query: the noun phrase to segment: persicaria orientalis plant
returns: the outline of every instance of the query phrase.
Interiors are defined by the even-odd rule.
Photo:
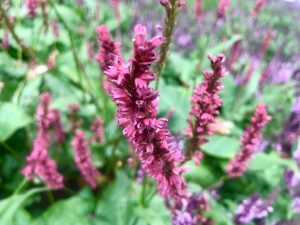
[[[84,55],[87,61],[92,63],[99,72],[92,75],[100,80],[95,84],[89,78],[90,69],[82,60],[81,52],[76,45],[83,40],[75,40],[74,33],[84,37],[85,31],[84,25],[80,24],[74,29],[55,6],[54,1],[34,0],[27,0],[23,3],[31,23],[39,17],[43,18],[42,29],[45,33],[50,30],[50,36],[56,41],[56,47],[45,58],[47,62],[40,65],[39,50],[32,49],[15,30],[14,19],[10,20],[6,10],[1,6],[2,22],[4,26],[2,49],[9,50],[11,43],[17,44],[35,77],[41,76],[38,70],[42,68],[49,74],[60,72],[59,66],[65,61],[60,60],[60,41],[67,36],[70,40],[70,47],[78,77],[67,77],[84,94],[74,91],[74,96],[78,95],[83,103],[74,102],[66,104],[60,110],[55,99],[58,95],[55,91],[45,88],[44,84],[50,81],[43,77],[41,81],[42,92],[36,105],[35,122],[31,125],[37,128],[31,144],[31,150],[27,155],[21,172],[27,181],[31,181],[31,185],[44,183],[49,190],[70,191],[67,186],[74,183],[78,189],[86,185],[90,187],[91,193],[100,193],[113,180],[119,177],[118,169],[125,168],[141,190],[140,202],[143,210],[149,206],[156,192],[169,212],[169,216],[173,225],[207,225],[218,224],[217,216],[213,212],[215,202],[219,200],[218,192],[222,193],[222,187],[229,183],[229,190],[237,182],[243,181],[264,140],[263,133],[265,128],[271,120],[271,114],[263,98],[259,98],[259,104],[253,104],[247,109],[246,116],[228,125],[223,117],[224,107],[229,101],[224,100],[224,87],[238,84],[241,89],[250,83],[259,65],[256,61],[248,61],[243,79],[235,79],[231,73],[235,65],[242,57],[243,40],[238,38],[233,41],[230,58],[221,52],[209,53],[207,45],[195,71],[190,74],[193,80],[190,84],[180,77],[176,80],[190,96],[183,96],[189,107],[186,111],[187,117],[182,119],[185,123],[182,130],[175,130],[172,126],[173,117],[179,109],[169,107],[167,113],[159,107],[166,103],[161,99],[170,97],[165,90],[164,72],[173,66],[182,67],[180,59],[177,66],[169,61],[169,54],[176,36],[176,26],[180,12],[186,10],[187,2],[180,0],[162,0],[156,1],[164,15],[161,28],[155,36],[148,24],[135,24],[132,32],[121,37],[123,14],[123,1],[111,0],[109,4],[112,8],[114,23],[98,24],[93,28],[95,32],[84,40]],[[266,195],[248,192],[248,197],[244,199],[240,198],[234,213],[228,215],[234,224],[245,224],[249,223],[264,224],[268,215],[272,213],[273,207],[281,189],[275,188]],[[206,176],[207,171],[201,170],[202,166],[213,161],[213,154],[207,149],[215,143],[216,138],[222,138],[228,134],[230,125],[235,128],[238,124],[243,130],[236,129],[235,137],[240,139],[231,157],[224,155],[215,175],[219,180],[199,188],[195,188],[189,172],[197,172],[199,176]],[[300,179],[296,171],[288,169],[283,174],[287,192],[292,200],[291,208],[296,212],[300,212]],[[219,0],[214,18],[221,26],[227,23],[226,13],[231,6],[231,0]],[[263,61],[275,35],[270,28],[266,33],[258,52],[258,61]],[[205,0],[194,0],[195,23],[202,23],[205,19]],[[253,20],[257,18],[266,2],[258,0],[250,13]],[[270,72],[267,64],[258,84],[262,90]],[[295,163],[300,166],[300,149],[293,154]],[[80,0],[75,3],[78,9],[90,3]],[[100,20],[98,13],[93,11],[94,24]],[[120,142],[129,152],[121,152],[119,147]],[[133,40],[127,46],[126,38]],[[124,48],[131,53],[124,55]],[[77,179],[69,178],[70,174],[74,175]],[[212,31],[217,28],[214,23]],[[232,111],[240,106],[235,105]],[[100,97],[94,97],[97,92]],[[151,194],[145,193],[151,189]],[[100,156],[95,154],[101,152]]]

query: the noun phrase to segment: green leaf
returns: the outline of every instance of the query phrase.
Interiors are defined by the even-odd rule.
[[[208,142],[204,145],[202,147],[202,151],[209,155],[216,157],[221,158],[229,159],[233,157],[239,149],[239,140],[236,138],[234,138],[226,136],[217,135],[213,135],[209,137],[208,138]]]
[[[295,162],[293,160],[287,159],[282,158],[275,153],[268,153],[270,154],[264,153],[257,153],[251,161],[250,166],[249,164],[249,169],[254,171],[270,169],[269,168],[274,165],[278,165],[284,167],[289,167],[294,170],[297,170],[297,166]]]
[[[216,183],[220,177],[220,171],[209,163],[207,161],[203,160],[200,166],[196,166],[193,161],[188,161],[185,165],[190,169],[185,173],[183,175],[188,182],[198,183],[201,187],[207,187],[211,185]]]
[[[97,224],[102,225],[127,225],[131,224],[134,219],[132,217],[134,208],[132,188],[131,187],[129,178],[123,173],[118,173],[116,180],[112,184],[107,187],[97,205],[96,212]]]
[[[35,225],[42,225],[40,224],[47,225],[90,225],[92,221],[93,217],[91,215],[93,208],[93,198],[90,196],[83,196],[80,192],[80,194],[66,200],[62,200],[56,203],[52,206],[43,214],[35,220],[32,224]]]
[[[10,225],[10,224],[13,225],[12,221],[13,221],[16,214],[21,207],[27,199],[31,196],[35,194],[49,189],[45,188],[35,188],[37,189],[33,189],[27,192],[22,194],[14,195],[1,201],[0,202],[0,212],[1,224]]]
[[[23,109],[18,106],[11,103],[4,103],[0,105],[0,140],[3,141],[7,140],[10,136],[14,134],[15,131],[28,125],[31,121],[30,117],[25,113]]]
[[[228,212],[222,205],[217,203],[216,201],[212,200],[210,202],[210,210],[206,215],[211,218],[213,218],[214,223],[220,225],[233,225],[232,219],[229,218],[229,216]]]

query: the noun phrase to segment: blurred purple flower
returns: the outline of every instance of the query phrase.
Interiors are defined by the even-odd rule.
[[[236,225],[245,224],[255,220],[259,220],[263,223],[264,219],[269,213],[273,211],[272,205],[277,197],[279,193],[280,189],[276,188],[269,196],[266,200],[262,200],[257,193],[251,196],[247,199],[243,201],[242,202],[238,207],[236,211],[235,220]]]
[[[256,0],[255,8],[253,9],[252,16],[255,17],[258,15],[261,9],[266,2],[266,0]]]

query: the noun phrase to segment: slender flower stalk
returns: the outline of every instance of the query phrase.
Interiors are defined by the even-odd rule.
[[[38,133],[36,139],[34,140],[33,147],[31,154],[26,158],[27,164],[22,171],[23,174],[27,179],[32,180],[35,175],[45,182],[49,188],[59,189],[64,187],[63,180],[63,176],[58,172],[56,163],[48,154],[48,149],[50,144],[51,138],[50,131],[50,127],[53,120],[53,116],[51,111],[49,107],[51,100],[50,94],[46,92],[40,96],[40,104],[37,108],[37,113],[36,111],[38,126]]]
[[[141,162],[142,169],[150,176],[156,180],[158,192],[167,199],[171,198],[180,202],[186,191],[186,185],[184,179],[179,175],[184,172],[184,168],[178,167],[177,163],[182,162],[183,158],[182,154],[172,142],[173,138],[170,132],[167,128],[168,123],[166,119],[157,117],[159,100],[157,91],[149,87],[150,82],[155,80],[155,75],[150,68],[153,63],[157,58],[154,52],[155,49],[162,44],[163,40],[162,36],[157,36],[149,40],[146,40],[147,31],[145,26],[140,25],[136,25],[135,29],[134,44],[134,50],[130,62],[126,65],[115,53],[115,59],[112,65],[104,72],[106,76],[109,87],[109,93],[116,104],[118,108],[117,113],[118,125],[124,128],[123,134],[134,148],[137,157]],[[106,56],[101,57],[105,63]],[[110,46],[115,46],[112,42]],[[99,42],[100,46],[104,44]],[[109,51],[107,54],[112,55]]]
[[[82,175],[90,186],[95,189],[97,185],[97,178],[100,174],[98,170],[93,166],[91,153],[89,149],[88,144],[83,131],[79,130],[75,130],[75,134],[71,144],[75,154],[75,160],[76,164]]]
[[[225,18],[226,13],[227,9],[229,6],[231,1],[229,0],[219,0],[219,2],[217,12],[217,19],[221,19]]]
[[[252,17],[256,18],[259,13],[260,12],[262,7],[263,7],[266,2],[266,0],[256,0],[256,3],[252,13]]]
[[[29,56],[31,60],[35,60],[34,51],[25,44],[22,38],[19,37],[15,31],[14,27],[12,21],[13,23],[13,17],[8,17],[4,8],[3,9],[1,3],[0,6],[0,17],[1,17],[4,24],[8,31],[9,31],[16,42],[21,48],[25,55]]]
[[[43,22],[45,29],[46,34],[48,30],[49,21],[48,20],[48,7],[47,0],[40,0],[41,7],[42,13]]]
[[[257,67],[256,62],[252,61],[247,71],[246,72],[246,73],[242,78],[240,82],[240,85],[244,86],[247,85],[252,76],[255,69]]]
[[[2,47],[5,49],[8,49],[9,47],[9,34],[7,29],[5,29],[3,33],[2,43]]]
[[[160,2],[165,9],[166,13],[166,15],[164,27],[163,34],[165,40],[163,44],[162,44],[160,48],[159,61],[157,62],[156,69],[157,76],[156,85],[156,89],[158,89],[159,85],[160,74],[165,65],[167,58],[167,56],[171,42],[175,26],[177,16],[181,7],[185,6],[185,2],[181,0],[161,0]]]
[[[229,163],[227,168],[227,172],[231,178],[236,178],[242,176],[245,172],[252,157],[256,152],[261,139],[263,129],[266,125],[271,119],[271,118],[268,114],[266,106],[263,104],[259,104],[256,108],[254,114],[251,119],[251,123],[245,130],[241,139],[241,145],[242,143],[241,149]]]
[[[56,20],[50,20],[49,22],[52,27],[52,33],[55,38],[58,39],[60,35],[59,26]]]
[[[274,36],[274,32],[272,30],[268,30],[264,38],[260,48],[260,59],[262,60],[264,57],[270,45],[270,43],[272,39]]]
[[[232,69],[234,65],[237,61],[239,58],[241,54],[241,45],[242,41],[241,40],[237,40],[233,45],[231,49],[231,55],[230,59],[228,63],[228,70],[232,70]]]
[[[103,143],[105,139],[104,134],[103,122],[102,118],[98,117],[92,122],[91,129],[91,130],[93,133],[92,141],[95,143]]]
[[[194,91],[194,93],[191,99],[192,108],[189,113],[196,119],[194,121],[188,118],[189,127],[185,130],[187,130],[186,135],[190,140],[188,146],[188,156],[191,157],[196,151],[200,150],[199,147],[200,146],[207,142],[206,136],[210,135],[214,133],[213,125],[216,117],[219,113],[219,109],[218,108],[222,105],[222,101],[218,94],[222,88],[222,85],[220,80],[226,73],[224,66],[225,56],[221,54],[215,56],[209,55],[210,63],[211,61],[212,72],[204,72],[205,81],[200,84]]]
[[[120,0],[111,0],[112,2],[112,4],[116,20],[119,21],[120,21],[120,13],[119,8]]]

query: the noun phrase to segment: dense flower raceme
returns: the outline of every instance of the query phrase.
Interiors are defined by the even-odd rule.
[[[93,166],[92,160],[91,153],[88,147],[88,144],[83,131],[79,130],[75,130],[75,134],[71,144],[75,154],[75,160],[76,164],[80,171],[82,175],[88,183],[94,189],[97,185],[96,179],[100,174],[97,169]]]
[[[30,18],[34,18],[36,14],[36,12],[39,6],[40,2],[40,0],[25,0],[25,4],[28,12],[28,14]]]
[[[98,35],[99,52],[96,56],[96,60],[99,64],[102,71],[104,71],[109,68],[108,67],[113,65],[115,58],[117,58],[121,61],[120,44],[118,43],[113,42],[110,37],[110,32],[106,26],[103,25],[96,28],[96,32]]]
[[[158,36],[146,41],[146,36],[147,32],[145,27],[141,25],[136,25],[135,29],[134,44],[134,50],[129,64],[123,63],[115,52],[115,48],[111,48],[112,52],[106,52],[100,47],[100,54],[106,54],[99,58],[104,61],[100,61],[101,66],[107,64],[107,59],[111,60],[111,55],[115,55],[115,59],[112,65],[108,67],[105,73],[108,82],[110,86],[109,92],[113,100],[118,107],[117,113],[118,125],[124,127],[123,134],[130,142],[133,146],[136,154],[141,163],[143,170],[150,176],[156,180],[159,193],[166,198],[172,198],[180,201],[181,197],[185,195],[186,185],[183,179],[180,175],[185,170],[175,165],[183,160],[183,155],[172,142],[171,134],[167,127],[168,121],[163,118],[157,118],[158,104],[159,101],[158,94],[155,90],[149,87],[149,83],[154,80],[156,76],[150,69],[151,65],[157,58],[153,51],[162,44],[163,38]],[[100,46],[105,46],[100,40],[107,41],[107,38],[101,37],[102,33],[99,30],[108,30],[102,26],[97,31],[99,35]],[[115,46],[114,42],[110,42],[110,46]],[[104,32],[105,37],[109,37],[108,33]]]
[[[230,4],[230,0],[219,0],[219,2],[217,12],[217,18],[220,19],[224,18],[226,14],[226,11]]]
[[[215,121],[215,117],[219,114],[219,110],[218,110],[222,103],[221,99],[218,95],[219,91],[223,88],[220,80],[226,73],[224,66],[225,59],[224,55],[220,54],[216,56],[209,55],[210,63],[211,61],[212,72],[204,72],[205,81],[200,84],[194,91],[194,93],[191,99],[192,108],[189,114],[195,117],[195,121],[190,120],[189,118],[188,122],[190,126],[187,129],[186,136],[192,139],[189,144],[189,153],[193,153],[199,149],[199,145],[201,145],[207,142],[206,136],[211,135],[214,131],[212,126]]]
[[[52,27],[52,33],[54,37],[58,39],[60,35],[59,26],[56,20],[50,20],[49,23]]]
[[[104,138],[104,133],[103,122],[102,118],[98,117],[92,122],[91,129],[91,130],[93,133],[92,141],[95,143],[103,143],[105,139]]]
[[[26,158],[27,164],[22,172],[30,181],[36,175],[47,184],[48,187],[53,188],[63,188],[63,176],[58,172],[56,163],[48,154],[48,149],[51,141],[50,128],[52,123],[55,122],[53,119],[53,110],[49,109],[49,105],[51,101],[51,97],[49,93],[45,93],[41,94],[40,99],[40,104],[37,108],[37,112],[38,132],[36,139],[34,140],[33,147],[31,154]],[[59,116],[55,111],[55,117]],[[57,124],[57,118],[55,118],[56,122]]]
[[[255,152],[256,152],[261,139],[262,131],[266,124],[270,121],[271,117],[268,114],[266,106],[263,104],[259,104],[256,108],[254,114],[251,119],[251,123],[245,130],[241,139],[241,145],[242,143],[241,149],[230,162],[227,168],[227,172],[230,177],[234,178],[242,176],[245,172],[247,170],[248,164],[252,157]]]
[[[173,211],[172,220],[172,224],[175,225],[196,225],[200,224],[203,225],[209,225],[213,224],[212,220],[205,218],[202,214],[210,210],[209,207],[208,197],[202,194],[198,194],[194,193],[188,200],[185,200],[183,206],[181,210],[177,210],[177,209]]]
[[[265,218],[269,213],[273,211],[272,205],[277,197],[279,193],[280,189],[276,188],[270,195],[266,200],[262,200],[259,195],[257,193],[251,196],[247,199],[242,202],[238,207],[236,211],[235,220],[236,225],[247,224],[250,222],[255,220],[259,220],[261,223],[258,224],[263,224]]]
[[[252,14],[253,17],[256,17],[259,13],[261,9],[266,2],[266,0],[256,0],[256,3],[253,11]]]

